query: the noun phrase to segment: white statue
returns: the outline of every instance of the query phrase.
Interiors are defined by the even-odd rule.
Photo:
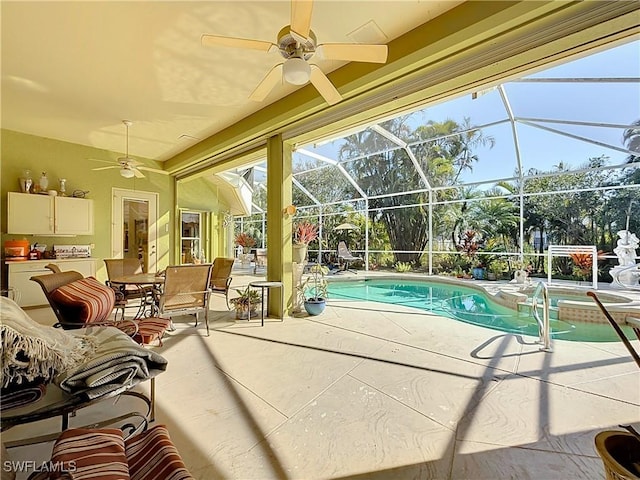
[[[640,241],[636,235],[626,230],[621,230],[617,232],[619,238],[617,242],[617,246],[614,251],[618,258],[619,265],[610,270],[614,283],[623,287],[633,287],[638,285],[640,281],[640,270],[633,268],[636,264],[636,249],[640,245]]]
[[[626,230],[622,230],[617,232],[618,237],[617,246],[614,250],[614,252],[618,257],[619,265],[627,266],[628,265],[636,265],[636,249],[640,243],[640,242],[636,235]]]

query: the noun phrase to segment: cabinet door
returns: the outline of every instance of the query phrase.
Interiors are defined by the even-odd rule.
[[[40,262],[33,262],[25,261],[23,262],[17,262],[13,263],[8,266],[8,279],[9,287],[14,288],[17,292],[17,302],[21,307],[48,305],[48,302],[40,286],[35,282],[30,280],[31,276],[46,275],[52,272],[44,268],[44,264]]]
[[[46,195],[32,194],[27,194],[12,192],[8,192],[8,213],[7,217],[8,225],[8,233],[13,234],[54,234],[54,197]]]
[[[93,235],[93,200],[70,197],[54,197],[55,201],[55,230],[58,234],[81,235]]]

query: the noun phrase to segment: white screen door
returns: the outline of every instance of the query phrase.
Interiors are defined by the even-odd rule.
[[[136,191],[113,188],[112,217],[112,258],[139,258],[145,272],[155,272],[157,268],[157,211],[158,193]]]

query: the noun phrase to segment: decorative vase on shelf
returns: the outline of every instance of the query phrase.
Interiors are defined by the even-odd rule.
[[[24,193],[30,193],[33,185],[33,181],[31,171],[27,169],[23,171],[22,175],[19,180],[20,182],[21,191]]]
[[[64,178],[60,178],[59,181],[60,185],[59,190],[61,196],[66,196],[66,179]]]
[[[40,190],[41,192],[45,192],[48,190],[49,180],[48,180],[46,172],[42,172],[42,175],[39,180],[39,184]]]

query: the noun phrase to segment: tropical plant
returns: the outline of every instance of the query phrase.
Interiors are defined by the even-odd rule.
[[[231,299],[228,301],[238,310],[247,310],[254,309],[261,301],[260,294],[256,290],[252,290],[248,285],[245,290],[235,289],[239,296]]]
[[[237,234],[235,238],[235,242],[236,244],[245,248],[250,248],[255,246],[256,244],[256,240],[250,235],[247,233],[244,232]]]
[[[328,267],[319,264],[315,264],[310,269],[310,275],[305,278],[297,287],[298,294],[302,302],[309,300],[313,301],[327,298],[328,294],[328,285],[325,276],[329,271]]]
[[[490,264],[488,268],[490,272],[497,276],[497,277],[501,275],[508,269],[508,265],[507,262],[501,259],[494,259]]]
[[[400,273],[409,272],[413,269],[410,263],[406,262],[397,262],[395,265],[395,270]]]
[[[477,237],[477,233],[473,230],[468,230],[464,232],[461,241],[457,246],[457,249],[462,252],[470,259],[475,259],[477,253],[480,246]]]
[[[307,245],[318,238],[318,227],[314,224],[308,221],[304,221],[296,224],[294,230],[293,241],[297,244],[303,245]]]

